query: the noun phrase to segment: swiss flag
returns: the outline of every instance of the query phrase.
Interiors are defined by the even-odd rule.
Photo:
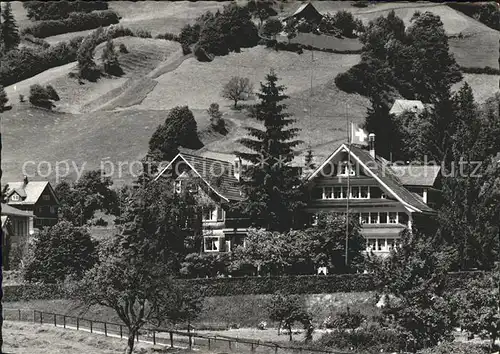
[[[356,144],[364,145],[368,145],[368,133],[357,124],[355,123],[351,123],[350,139],[351,143]]]

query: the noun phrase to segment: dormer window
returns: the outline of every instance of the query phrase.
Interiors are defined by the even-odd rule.
[[[42,198],[44,201],[49,201],[50,200],[50,196],[48,195],[43,195]]]
[[[11,196],[11,200],[14,201],[19,201],[20,199],[19,195],[18,194],[14,194]]]
[[[338,175],[339,176],[354,176],[355,174],[355,172],[352,166],[348,161],[342,161],[339,166]]]

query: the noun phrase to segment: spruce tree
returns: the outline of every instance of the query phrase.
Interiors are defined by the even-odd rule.
[[[7,94],[6,93],[2,85],[0,85],[0,113],[6,111],[8,108],[7,104],[8,100]]]
[[[237,152],[237,156],[250,163],[243,173],[241,184],[247,199],[236,206],[238,211],[252,220],[254,226],[263,227],[270,231],[283,231],[291,228],[297,220],[296,215],[298,210],[303,204],[303,192],[297,170],[288,165],[294,157],[294,148],[303,142],[293,139],[298,136],[299,128],[288,128],[295,122],[286,111],[286,105],[281,102],[289,97],[284,93],[285,87],[277,84],[278,78],[272,69],[257,95],[261,102],[252,108],[251,115],[264,124],[264,129],[252,128],[246,128],[250,137],[238,140],[248,152]]]
[[[17,48],[20,42],[20,38],[18,28],[13,15],[10,2],[7,2],[4,8],[2,13],[3,21],[1,29],[3,45],[6,52],[11,50]]]

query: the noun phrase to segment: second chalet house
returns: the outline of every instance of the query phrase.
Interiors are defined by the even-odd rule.
[[[202,157],[183,153],[179,153],[166,167],[159,172],[155,180],[167,176],[175,179],[174,186],[176,192],[180,192],[187,188],[190,192],[199,194],[200,197],[210,199],[212,206],[205,209],[202,216],[203,232],[204,239],[203,246],[204,252],[228,252],[237,245],[242,245],[249,225],[247,220],[237,215],[232,215],[229,209],[230,204],[244,199],[239,188],[239,176],[241,172],[241,163],[237,158],[234,164],[226,161]],[[202,183],[197,183],[198,187],[193,187],[191,183],[193,179],[197,179]]]
[[[356,145],[341,144],[320,166],[305,177],[310,197],[309,202],[304,211],[312,217],[322,212],[345,213],[349,202],[349,216],[359,219],[362,226],[362,233],[367,242],[367,250],[379,254],[388,253],[400,236],[400,232],[411,225],[415,214],[434,214],[432,206],[439,196],[440,180],[440,166],[429,165],[421,166],[395,164],[375,155],[374,138],[369,151]],[[204,240],[204,252],[222,252],[229,251],[237,245],[244,245],[244,239],[249,223],[243,216],[231,215],[228,208],[230,204],[244,199],[238,187],[239,177],[241,173],[241,162],[237,158],[234,163],[180,153],[156,177],[168,175],[175,179],[175,186],[179,191],[183,188],[189,188],[186,184],[191,177],[200,178],[204,187],[192,191],[198,193],[203,193],[213,201],[214,207],[205,211],[203,218]]]
[[[31,212],[35,218],[30,223],[30,231],[34,228],[42,228],[46,226],[54,226],[58,221],[58,213],[59,201],[54,190],[48,181],[29,181],[26,176],[21,182],[6,182],[8,188],[6,197],[8,205],[20,210]]]

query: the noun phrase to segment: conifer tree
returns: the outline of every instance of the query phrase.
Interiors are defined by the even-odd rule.
[[[2,12],[3,22],[1,26],[2,39],[4,47],[4,49],[6,52],[11,50],[17,48],[20,42],[20,38],[18,29],[12,10],[10,2],[7,2]]]
[[[8,109],[7,102],[8,102],[8,98],[6,93],[2,85],[0,85],[0,113],[3,112]]]
[[[252,110],[252,116],[264,124],[264,129],[252,128],[246,128],[250,136],[239,140],[240,144],[252,152],[238,152],[237,155],[244,160],[250,162],[250,166],[243,172],[242,187],[247,199],[236,206],[237,210],[250,218],[255,226],[265,228],[270,231],[283,231],[291,228],[296,221],[296,213],[303,204],[303,193],[299,176],[296,170],[288,165],[294,157],[294,148],[303,142],[293,139],[298,136],[299,128],[288,128],[295,122],[286,111],[286,105],[281,102],[289,97],[284,93],[285,87],[277,84],[279,77],[271,70],[257,95],[260,101]]]

